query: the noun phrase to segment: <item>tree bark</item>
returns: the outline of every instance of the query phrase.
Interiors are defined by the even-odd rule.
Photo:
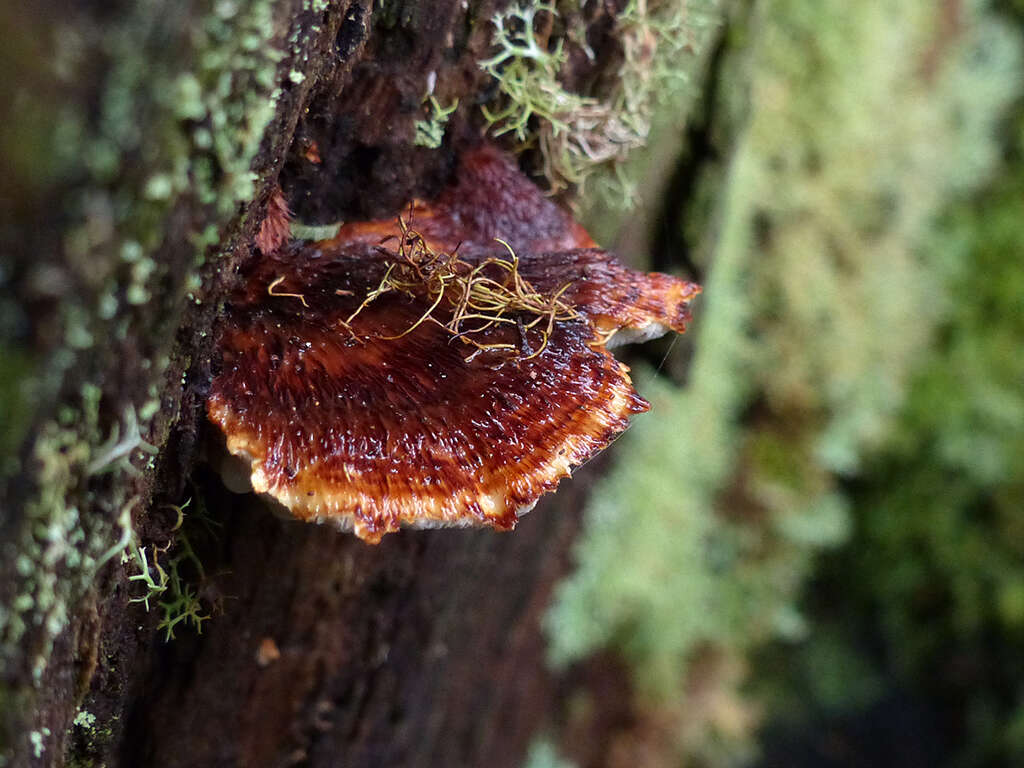
[[[555,583],[568,565],[566,553],[579,525],[578,509],[587,481],[583,478],[564,490],[555,504],[541,505],[511,536],[482,531],[407,532],[386,538],[379,547],[369,547],[347,534],[275,518],[246,499],[219,498],[230,512],[225,516],[223,574],[216,583],[223,596],[224,612],[210,621],[202,636],[184,636],[167,645],[157,640],[147,669],[140,670],[128,714],[120,764],[164,766],[225,765],[395,766],[520,765],[530,738],[551,707],[554,682],[545,667],[540,619]],[[280,656],[271,660],[259,656],[269,642]]]
[[[25,103],[24,84],[52,77],[49,45],[76,45],[69,74],[36,97],[44,118],[78,125],[83,155],[52,175],[12,164],[6,175],[20,198],[2,223],[15,245],[1,277],[11,290],[3,308],[19,320],[4,326],[7,360],[29,360],[13,382],[31,395],[9,400],[10,447],[21,446],[4,468],[0,610],[0,755],[4,766],[518,765],[539,725],[551,711],[556,682],[546,670],[540,620],[554,585],[567,568],[584,494],[601,463],[595,461],[535,510],[511,536],[485,531],[402,532],[371,548],[347,534],[275,518],[256,498],[233,496],[203,467],[193,474],[207,430],[203,408],[219,302],[247,257],[270,194],[281,184],[295,213],[308,224],[392,214],[413,196],[430,196],[448,178],[460,142],[481,132],[477,104],[490,84],[477,65],[490,47],[492,0],[399,0],[329,3],[274,0],[255,22],[232,4],[65,5],[39,0],[28,11],[25,36],[36,48],[11,64],[19,74],[8,104]],[[213,618],[166,641],[155,599],[146,611],[137,553],[166,560],[185,530],[196,544],[203,572],[190,574]],[[461,100],[440,149],[412,144],[424,97],[431,88],[443,105]],[[274,101],[254,153],[217,144],[224,123],[250,126],[254,91]],[[230,197],[243,175],[231,162],[254,170],[251,193]],[[597,41],[609,43],[606,19],[592,20]],[[161,175],[178,166],[187,168],[183,187]],[[121,155],[113,172],[99,161],[104,149]],[[190,498],[184,529],[173,508]],[[51,133],[42,132],[40,153],[54,152]],[[238,58],[208,63],[233,44]],[[199,83],[198,108],[189,105],[191,83]],[[160,450],[144,468],[146,442]],[[27,151],[8,130],[4,144]],[[128,99],[129,109],[118,114],[116,96]],[[89,205],[109,206],[108,222]],[[136,142],[116,129],[138,129]],[[597,77],[583,61],[580,77]]]

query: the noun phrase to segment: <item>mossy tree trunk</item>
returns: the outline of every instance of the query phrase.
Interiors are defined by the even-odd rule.
[[[592,465],[509,535],[463,530],[396,534],[374,549],[346,534],[278,519],[253,498],[230,496],[199,463],[206,429],[203,408],[218,303],[247,257],[271,192],[281,184],[296,215],[309,224],[391,214],[413,196],[428,196],[445,182],[460,142],[480,133],[479,109],[493,85],[477,64],[490,48],[493,0],[279,1],[73,4],[37,0],[26,10],[0,12],[21,31],[4,57],[15,76],[3,85],[11,114],[1,132],[6,183],[2,312],[4,493],[0,523],[0,765],[517,765],[552,703],[556,683],[544,668],[540,617],[555,582],[565,571]],[[440,147],[417,146],[413,141],[431,89],[442,106],[460,101]],[[589,18],[599,62],[580,61],[579,79],[594,79],[615,57],[608,8]],[[141,581],[141,561],[165,588],[159,595]],[[170,643],[160,619],[185,615]],[[169,592],[156,563],[175,580]]]

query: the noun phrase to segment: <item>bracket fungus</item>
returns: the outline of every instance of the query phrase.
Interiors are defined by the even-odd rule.
[[[414,202],[399,219],[345,224],[331,241],[290,241],[257,258],[244,270],[240,288],[229,298],[220,333],[207,415],[224,433],[228,453],[245,461],[252,488],[277,500],[299,519],[336,524],[372,543],[400,527],[485,526],[508,530],[564,477],[613,441],[628,425],[629,417],[650,407],[633,388],[627,368],[606,350],[623,336],[641,340],[671,330],[683,332],[698,285],[663,274],[643,274],[622,266],[519,172],[510,158],[484,145],[463,155],[454,183],[432,203]]]

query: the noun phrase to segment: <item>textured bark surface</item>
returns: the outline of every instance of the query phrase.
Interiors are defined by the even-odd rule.
[[[41,370],[19,462],[3,487],[0,604],[8,614],[32,595],[22,635],[5,626],[0,715],[0,753],[6,766],[518,765],[535,730],[551,708],[553,682],[544,666],[539,620],[556,581],[566,570],[584,493],[601,462],[592,463],[555,497],[542,502],[511,536],[487,531],[403,532],[372,548],[345,534],[276,518],[255,498],[231,496],[205,468],[193,474],[207,430],[202,408],[208,385],[210,343],[221,300],[236,278],[235,266],[247,260],[268,200],[279,183],[300,220],[311,223],[389,215],[414,195],[429,196],[449,177],[459,143],[480,133],[478,104],[486,81],[476,64],[490,44],[491,1],[395,0],[376,8],[357,0],[327,5],[283,0],[270,3],[265,44],[277,49],[275,110],[251,165],[257,179],[252,197],[225,219],[196,188],[177,195],[157,217],[162,234],[150,255],[158,277],[150,301],[122,303],[113,315],[86,301],[81,312],[98,339],[90,349],[70,344],[58,331],[61,301],[102,292],[85,278],[122,258],[114,238],[44,297],[31,293],[39,263],[63,270],[69,261],[63,241],[74,216],[40,220],[41,210],[64,211],[95,179],[41,181],[22,195],[23,216],[1,222],[19,243],[4,277],[25,320],[14,345],[34,346]],[[66,555],[26,573],[23,543],[41,537],[37,512],[49,484],[39,445],[45,426],[66,403],[77,406],[89,381],[100,394],[94,430],[105,437],[155,391],[160,409],[141,420],[142,436],[160,449],[146,472],[94,473],[87,459],[71,464],[51,517],[74,510],[69,530],[86,532],[101,570],[77,572]],[[181,627],[170,643],[141,604],[137,564],[121,556],[129,513],[136,541],[151,551],[172,546],[178,521],[170,504],[203,501],[214,535],[195,538],[206,576],[197,582],[205,605],[214,607],[201,635]],[[67,108],[86,118],[97,111],[120,54],[104,48],[104,33],[129,15],[129,7],[80,4],[70,17],[85,33],[78,93]],[[127,42],[143,61],[190,61],[201,52],[175,48],[214,8],[155,2],[145,13],[157,35]],[[430,83],[442,104],[461,99],[440,150],[411,143]],[[220,226],[220,243],[209,250],[198,291],[184,279],[196,256],[194,233]],[[154,186],[129,164],[104,192],[140,197]],[[48,623],[36,581],[53,582],[67,620]],[[61,15],[41,1],[31,8],[31,32],[46,40],[46,18]],[[161,140],[147,112],[128,115],[154,143]],[[62,97],[51,94],[46,107],[56,111]]]
[[[371,548],[348,534],[277,518],[242,497],[219,499],[226,509],[223,568],[231,570],[215,581],[224,596],[224,613],[210,621],[201,637],[186,635],[157,649],[132,701],[120,764],[163,766],[227,765],[394,766],[520,765],[530,737],[551,706],[553,681],[545,670],[539,621],[554,584],[568,566],[566,552],[578,527],[578,507],[587,481],[582,477],[565,489],[554,504],[541,504],[512,535],[481,531],[402,532]],[[269,638],[281,656],[261,667],[257,657]]]

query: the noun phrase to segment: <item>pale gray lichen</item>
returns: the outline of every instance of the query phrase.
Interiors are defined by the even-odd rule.
[[[542,43],[537,34],[538,19],[559,13],[552,3],[513,4],[492,18],[494,54],[478,64],[495,79],[500,95],[494,104],[481,107],[494,135],[513,133],[520,145],[539,145],[546,177],[553,192],[574,185],[582,188],[597,169],[606,168],[598,193],[617,198],[619,206],[628,207],[633,203],[633,182],[619,170],[630,152],[646,143],[655,107],[678,96],[701,61],[701,55],[719,18],[719,0],[686,0],[682,2],[650,2],[631,0],[615,18],[615,32],[624,55],[614,85],[601,98],[568,90],[561,82],[562,71],[569,61],[566,38],[587,52],[585,32],[570,28],[564,36]],[[580,16],[581,6],[571,8],[575,18]]]
[[[631,662],[642,691],[676,694],[698,648],[708,645],[744,649],[769,637],[796,640],[807,629],[794,601],[815,552],[841,542],[851,528],[833,473],[853,473],[862,454],[896,426],[892,417],[936,319],[954,298],[935,285],[937,254],[926,246],[937,215],[949,201],[986,178],[996,157],[995,131],[1007,105],[1022,92],[1020,39],[992,21],[981,2],[966,5],[960,31],[930,77],[922,76],[920,60],[906,52],[926,50],[934,38],[936,5],[928,0],[896,0],[867,4],[773,0],[755,14],[756,41],[750,45],[750,109],[722,182],[714,249],[687,386],[681,389],[656,378],[639,388],[651,398],[657,417],[639,418],[624,440],[623,461],[596,486],[577,554],[579,569],[560,587],[546,622],[553,661],[563,665],[611,644]],[[753,401],[758,403],[757,426],[744,423],[743,414]],[[891,120],[894,93],[900,93],[900,120]]]
[[[168,16],[187,12],[159,0],[143,0],[94,35],[111,67],[97,96],[97,120],[88,126],[74,108],[58,108],[55,133],[64,142],[54,153],[76,174],[91,179],[85,191],[73,199],[66,212],[72,222],[63,239],[62,268],[72,269],[87,290],[66,293],[60,304],[63,344],[44,365],[28,367],[15,389],[35,392],[34,401],[53,402],[69,371],[99,377],[91,368],[105,363],[94,353],[99,338],[123,342],[153,331],[139,326],[139,307],[156,300],[175,308],[175,296],[165,296],[168,266],[155,256],[162,244],[184,238],[195,251],[192,270],[181,282],[195,289],[207,249],[253,193],[252,164],[277,105],[277,70],[283,54],[274,43],[273,1],[244,3],[216,0],[205,17],[197,10],[195,22],[184,27],[167,23]],[[15,593],[0,612],[0,666],[27,659],[37,685],[46,669],[56,636],[66,627],[71,605],[86,590],[102,564],[121,552],[130,538],[131,508],[141,501],[133,493],[134,460],[140,449],[154,450],[141,440],[146,426],[135,422],[136,408],[120,394],[124,422],[105,438],[99,427],[99,388],[87,383],[79,399],[55,408],[55,417],[37,422],[25,466],[5,461],[4,471],[30,473],[36,491],[22,506],[22,526],[8,545],[17,556]],[[163,380],[172,336],[163,334],[164,344],[139,364],[140,393],[148,402],[137,411],[145,420],[156,416],[159,402],[152,387]],[[87,45],[77,17],[52,26],[55,53],[68,77],[79,69],[70,53]],[[0,689],[0,701],[30,703],[33,696],[31,686]],[[173,314],[150,312],[146,317],[154,323],[173,325]],[[195,215],[175,219],[169,215],[179,206],[192,206]],[[90,489],[99,475],[107,475],[102,495]],[[31,420],[24,418],[11,441],[20,441]],[[196,232],[172,230],[183,222],[198,224]],[[47,731],[33,730],[41,749]],[[17,362],[16,349],[4,358]]]
[[[292,222],[291,227],[291,233],[294,238],[314,241],[327,240],[335,237],[343,222],[339,222],[325,225],[316,225],[304,224],[300,222]]]
[[[442,107],[434,96],[430,94],[425,101],[430,104],[430,115],[424,120],[415,121],[415,127],[414,145],[437,149],[442,144],[448,121],[457,108],[460,100],[456,99],[449,107]]]
[[[85,729],[90,729],[94,727],[96,722],[96,716],[85,710],[80,710],[76,715],[73,721],[73,725]]]
[[[37,759],[41,758],[45,750],[44,737],[48,737],[52,734],[48,728],[44,727],[38,730],[34,730],[29,733],[29,740],[32,747],[33,755]]]
[[[120,715],[113,715],[106,722],[102,722],[95,714],[81,708],[77,713],[72,723],[72,727],[86,752],[86,756],[68,755],[68,768],[102,768],[102,764],[99,765],[89,756],[110,742],[114,733],[114,726],[120,719]]]
[[[523,768],[575,768],[575,764],[562,758],[556,748],[548,738],[542,737],[536,739],[531,743],[523,764]]]

